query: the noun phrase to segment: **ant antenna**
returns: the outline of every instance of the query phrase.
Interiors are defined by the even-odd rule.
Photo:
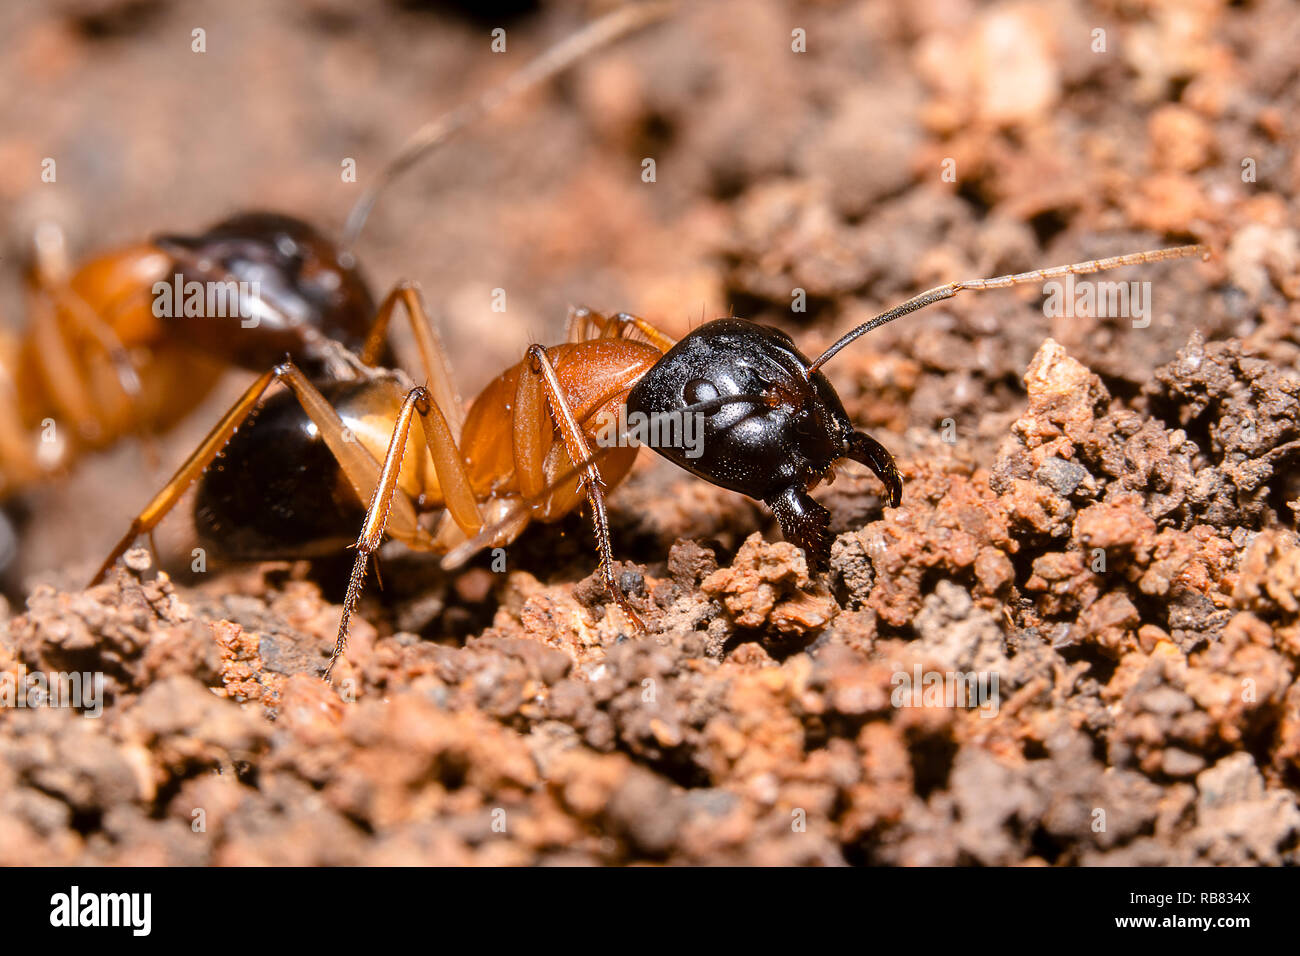
[[[587,55],[616,40],[665,17],[676,5],[676,0],[650,0],[626,4],[601,17],[547,49],[507,79],[475,100],[455,108],[423,126],[412,135],[361,195],[348,216],[342,239],[343,250],[348,250],[354,245],[379,194],[397,177],[464,128],[492,111],[502,103],[525,92],[565,70]]]
[[[1067,274],[1086,275],[1125,266],[1199,255],[1204,259],[1210,255],[1207,246],[1196,244],[1115,256],[1101,259],[985,279],[968,280],[946,284],[922,293],[858,326],[843,336],[818,357],[807,369],[810,376],[845,347],[861,336],[896,319],[953,296],[962,290],[980,291],[1042,281]]]

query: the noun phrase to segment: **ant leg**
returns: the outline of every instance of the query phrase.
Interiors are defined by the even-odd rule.
[[[432,458],[447,511],[466,536],[473,537],[482,527],[483,519],[462,458],[445,417],[427,389],[417,385],[406,395],[396,420],[382,467],[369,502],[366,517],[356,544],[357,554],[345,597],[334,651],[325,672],[324,679],[330,683],[334,667],[346,649],[351,618],[362,590],[369,557],[382,543],[390,510],[397,492],[401,466],[406,450],[411,421],[415,414],[419,415],[426,446]],[[430,542],[421,549],[430,551],[434,543]]]
[[[9,493],[25,484],[38,480],[44,473],[41,463],[33,451],[30,439],[23,422],[14,385],[5,369],[0,368],[0,462],[3,466],[0,470],[0,496]]]
[[[597,463],[613,449],[603,448],[584,460],[551,479],[538,495],[528,497],[517,495],[494,500],[498,507],[494,515],[486,516],[489,520],[474,537],[451,546],[440,562],[444,570],[454,570],[461,567],[476,553],[486,547],[497,546],[514,540],[531,521],[533,509],[542,504],[554,493],[564,488],[576,479],[580,479],[589,465]]]
[[[31,331],[34,361],[45,383],[47,392],[56,410],[74,423],[78,437],[94,442],[100,440],[103,434],[103,422],[95,415],[94,403],[88,391],[75,361],[59,319],[57,308],[48,296],[42,292],[34,296],[31,306]]]
[[[387,331],[391,319],[399,304],[403,306],[415,339],[424,373],[427,377],[426,385],[436,405],[441,409],[454,438],[459,441],[465,413],[465,406],[456,387],[452,371],[437,325],[428,314],[417,284],[404,280],[397,284],[381,303],[365,342],[360,357],[363,363],[370,366],[374,365],[386,341]]]
[[[648,339],[650,343],[663,352],[667,352],[675,345],[677,340],[669,336],[647,321],[641,318],[626,312],[618,312],[611,319],[625,335],[629,329],[634,328]]]
[[[130,356],[113,327],[72,289],[64,235],[58,225],[43,223],[34,236],[35,292],[31,304],[35,361],[56,409],[75,423],[80,434],[95,439],[126,430],[131,419],[131,406],[140,394],[140,383]],[[84,370],[78,369],[77,336],[93,339],[117,375],[109,387],[94,387],[104,383],[103,366],[97,362]]]
[[[380,474],[380,465],[360,442],[347,438],[341,418],[324,397],[291,362],[285,362],[258,377],[232,406],[164,486],[133,520],[129,529],[100,567],[90,584],[99,584],[116,561],[140,535],[152,531],[216,457],[238,428],[248,417],[268,387],[277,380],[289,388],[314,424],[361,501],[377,482]],[[430,546],[433,540],[419,527],[414,506],[404,495],[393,500],[390,520],[394,526],[393,534],[415,547]]]
[[[620,608],[639,629],[645,630],[645,624],[625,596],[615,577],[612,549],[604,498],[605,486],[582,431],[575,417],[544,347],[534,344],[528,350],[518,383],[514,413],[514,456],[521,495],[526,499],[539,497],[546,489],[543,465],[549,446],[551,426],[544,411],[544,403],[549,404],[549,417],[559,429],[571,462],[587,462],[581,470],[580,486],[585,487],[592,511],[601,570],[608,590]]]
[[[676,344],[675,340],[644,319],[625,312],[620,312],[610,317],[584,307],[570,308],[567,326],[566,342],[579,342],[594,338],[624,338],[633,330],[638,332],[651,344],[665,353]],[[596,334],[590,334],[594,327]]]
[[[130,428],[132,403],[140,396],[140,381],[127,350],[111,326],[100,317],[71,289],[39,289],[31,304],[32,322],[31,327],[36,361],[55,407],[75,423],[79,434],[95,442]],[[75,345],[77,333],[93,340],[102,355],[87,356],[85,368],[79,368]]]
[[[581,342],[596,336],[591,335],[591,328],[596,322],[598,315],[602,321],[604,316],[585,306],[570,306],[566,323],[565,342]]]
[[[141,381],[127,349],[110,323],[103,318],[78,294],[68,286],[46,292],[53,299],[55,312],[71,324],[73,333],[93,340],[99,353],[86,357],[84,372],[89,382],[96,411],[104,431],[108,434],[124,433],[132,427],[132,408],[142,391]]]

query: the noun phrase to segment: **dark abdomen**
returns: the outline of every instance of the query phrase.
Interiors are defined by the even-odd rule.
[[[292,394],[282,391],[267,399],[239,430],[199,482],[194,508],[195,527],[201,544],[213,554],[231,560],[317,557],[337,553],[356,541],[366,512],[325,443]],[[320,385],[321,391],[334,407],[345,410],[350,396],[362,386],[352,382]]]

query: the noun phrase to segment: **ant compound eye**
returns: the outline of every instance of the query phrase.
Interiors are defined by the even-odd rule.
[[[718,390],[709,380],[697,378],[687,382],[683,388],[683,399],[689,405],[711,400],[718,397]]]

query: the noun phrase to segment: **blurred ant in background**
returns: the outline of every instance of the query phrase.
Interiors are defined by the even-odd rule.
[[[306,379],[325,382],[350,378],[357,355],[392,364],[384,333],[394,308],[421,309],[414,285],[400,284],[378,306],[351,250],[379,193],[400,173],[505,100],[534,87],[620,37],[665,16],[669,5],[651,2],[618,8],[544,52],[497,88],[418,130],[356,203],[339,243],[301,219],[269,212],[242,212],[194,236],[165,235],[98,255],[73,268],[68,263],[61,230],[47,222],[36,227],[34,264],[27,277],[28,321],[15,337],[0,339],[0,500],[9,499],[74,463],[82,454],[112,446],[124,437],[160,434],[191,414],[230,366],[259,373],[289,356]],[[179,298],[166,309],[156,308],[161,288],[254,289],[253,296],[239,295],[237,309],[188,308]]]
[[[0,363],[0,496],[9,496],[71,462],[80,453],[109,446],[127,435],[161,433],[191,412],[208,393],[227,365],[260,371],[288,353],[316,375],[328,369],[336,343],[359,350],[376,311],[370,291],[352,259],[311,225],[290,217],[267,213],[247,213],[230,218],[195,237],[164,236],[96,256],[70,272],[63,258],[61,233],[47,224],[37,229],[36,264],[29,278],[29,317],[26,327]],[[258,299],[245,303],[245,312],[155,314],[156,283],[171,284],[177,274],[184,282],[255,283]],[[55,422],[70,422],[69,434],[61,435]]]

